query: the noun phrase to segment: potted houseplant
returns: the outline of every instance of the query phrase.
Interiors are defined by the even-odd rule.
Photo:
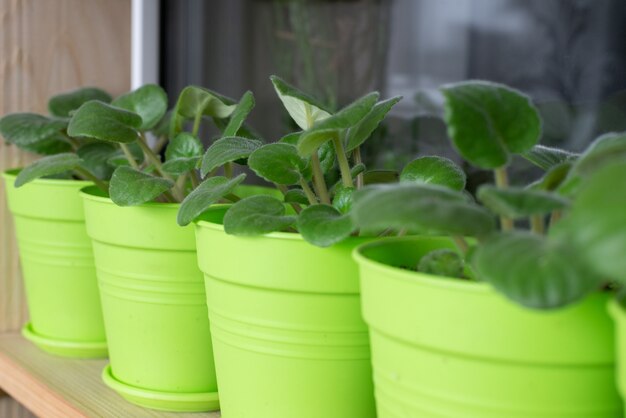
[[[426,184],[433,177],[445,178],[449,170],[440,165],[421,172],[425,183],[369,187],[354,195],[353,222],[361,228],[384,228],[450,236],[446,239],[429,236],[395,238],[363,246],[355,251],[362,282],[364,316],[370,328],[378,413],[381,418],[396,416],[423,417],[598,417],[620,417],[623,413],[614,383],[614,361],[613,332],[605,307],[609,294],[601,291],[607,280],[582,259],[581,252],[566,235],[569,211],[590,172],[614,140],[615,135],[600,138],[581,156],[536,145],[541,133],[541,121],[535,108],[526,96],[504,86],[485,82],[466,82],[444,87],[445,118],[453,144],[466,161],[480,168],[494,170],[495,186],[485,184],[477,192],[479,204],[464,192],[454,191],[444,181],[438,185]],[[505,168],[513,154],[519,154],[547,170],[545,176],[528,187],[509,187]],[[531,231],[525,230],[517,220],[527,220]],[[495,217],[500,216],[500,228],[496,228]]]
[[[199,266],[205,275],[208,304],[222,409],[225,416],[238,417],[367,417],[375,416],[367,329],[360,314],[360,294],[356,266],[349,256],[353,248],[371,238],[357,236],[349,214],[353,192],[376,177],[376,173],[368,173],[360,159],[359,147],[400,98],[378,101],[378,93],[370,93],[337,112],[331,112],[313,98],[277,77],[271,77],[275,90],[290,116],[302,130],[283,137],[280,141],[260,146],[244,140],[220,139],[208,148],[202,163],[204,173],[212,171],[214,166],[246,157],[248,168],[280,190],[281,196],[248,196],[231,205],[215,206],[204,212],[187,210],[187,206],[200,197],[194,190],[180,208],[179,222],[184,225],[195,219]]]
[[[28,113],[9,114],[0,119],[0,132],[7,142],[26,151],[44,156],[24,169],[8,170],[1,174],[5,181],[8,204],[14,219],[30,319],[21,332],[25,337],[47,352],[68,357],[106,357],[107,348],[90,240],[86,233],[82,205],[78,190],[94,182],[100,183],[110,177],[111,171],[103,162],[91,157],[102,146],[67,134],[69,115],[84,102],[93,99],[111,101],[110,96],[104,91],[94,88],[84,88],[52,97],[48,104],[50,116]]]
[[[181,202],[193,190],[204,198],[200,206],[192,200],[186,210],[201,211],[234,191],[246,175],[232,176],[230,164],[224,168],[224,176],[212,176],[200,185],[197,167],[204,151],[198,135],[203,119],[211,117],[226,136],[251,133],[242,123],[255,104],[252,94],[247,92],[238,103],[203,88],[190,86],[182,91],[174,108],[167,115],[167,98],[160,86],[148,85],[116,98],[110,105],[97,100],[84,103],[73,115],[68,128],[71,135],[112,144],[124,157],[114,172],[106,190],[93,187],[82,190],[88,234],[92,239],[110,355],[110,365],[102,372],[105,383],[131,402],[151,408],[176,411],[205,411],[219,408],[203,277],[197,266],[193,227],[182,228],[175,221]],[[146,138],[149,131],[161,137],[153,147],[160,148],[166,145],[164,162]],[[194,122],[190,133],[184,130],[187,121]],[[243,190],[253,194],[259,190]]]

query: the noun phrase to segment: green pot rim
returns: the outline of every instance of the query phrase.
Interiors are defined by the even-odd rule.
[[[182,203],[158,202],[147,202],[140,205],[132,206],[120,206],[116,204],[108,197],[95,194],[93,190],[101,190],[92,184],[90,184],[79,190],[79,194],[85,199],[93,201],[107,204],[121,208],[134,208],[149,207],[172,208],[179,208]]]

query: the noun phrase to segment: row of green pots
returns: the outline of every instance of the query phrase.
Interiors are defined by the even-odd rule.
[[[75,357],[100,357],[109,354],[110,364],[103,372],[104,382],[130,401],[150,408],[183,411],[222,409],[224,418],[320,418],[416,417],[423,418],[614,418],[624,416],[615,383],[615,349],[613,325],[607,311],[608,296],[599,293],[572,307],[550,312],[532,311],[509,302],[485,284],[426,275],[405,269],[431,250],[452,245],[448,239],[428,237],[399,238],[369,242],[362,238],[352,238],[326,249],[311,246],[296,234],[279,232],[257,237],[225,235],[221,222],[225,207],[213,206],[195,226],[181,227],[175,222],[178,205],[158,203],[122,208],[83,181],[39,179],[17,190],[12,186],[16,172],[4,172],[10,209],[14,216],[31,318],[23,335],[48,352]],[[626,318],[621,309],[615,309],[620,347],[626,345]]]

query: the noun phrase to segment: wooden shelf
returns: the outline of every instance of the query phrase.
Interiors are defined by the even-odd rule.
[[[80,418],[84,417],[139,418],[220,418],[219,412],[205,413],[169,413],[145,409],[130,404],[102,383],[100,375],[108,360],[81,360],[67,359],[46,354],[16,333],[0,334],[0,392],[5,392],[41,418]]]

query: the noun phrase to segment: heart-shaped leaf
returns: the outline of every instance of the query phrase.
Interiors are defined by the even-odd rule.
[[[179,225],[183,226],[187,225],[208,209],[212,205],[216,203],[225,196],[232,192],[245,178],[246,174],[243,173],[231,179],[225,177],[219,176],[209,178],[202,183],[195,189],[184,199],[178,212],[177,221]]]
[[[60,135],[60,131],[64,130],[67,126],[67,122],[63,120],[53,119],[32,113],[15,113],[4,116],[0,121],[0,134],[4,137],[7,142],[14,144],[20,147],[32,146],[40,142],[56,138]]]
[[[232,235],[260,235],[276,231],[280,231],[294,224],[296,217],[289,215],[285,215],[286,211],[284,203],[273,197],[265,195],[258,195],[248,197],[237,202],[230,207],[226,213],[223,220],[225,232]]]
[[[181,92],[179,96],[173,112],[170,128],[170,137],[174,137],[178,133],[182,131],[184,122],[190,119],[194,119],[202,115],[221,119],[229,117],[236,107],[232,100],[216,93],[208,89],[196,86],[187,86]]]
[[[603,168],[598,170],[583,182],[579,192],[573,202],[569,214],[555,225],[551,232],[555,237],[576,247],[578,251],[577,257],[581,259],[595,271],[609,280],[616,280],[626,285],[626,216],[626,162],[610,164]]]
[[[247,117],[254,107],[255,105],[255,101],[252,92],[246,91],[232,113],[229,121],[226,127],[223,131],[223,136],[226,137],[236,136],[239,130]]]
[[[418,263],[417,270],[423,273],[439,276],[454,278],[459,278],[463,277],[465,266],[464,260],[458,252],[448,249],[438,249],[430,252],[423,256]]]
[[[521,153],[521,156],[535,165],[545,170],[549,170],[555,166],[567,162],[575,160],[579,155],[571,152],[555,148],[548,147],[540,145],[535,145],[529,150]]]
[[[353,199],[353,195],[356,190],[354,187],[345,187],[340,183],[336,188],[332,203],[333,207],[337,209],[341,213],[348,213],[352,206]]]
[[[355,228],[349,215],[344,215],[335,208],[328,205],[317,204],[309,206],[302,210],[298,218],[297,223],[298,230],[306,241],[314,245],[321,247],[328,247],[345,239],[351,235]]]
[[[291,117],[301,129],[309,129],[317,122],[330,116],[330,112],[320,103],[312,97],[300,91],[277,76],[271,76],[270,79],[273,84],[278,96],[282,102],[285,108]]]
[[[71,151],[72,147],[68,141],[61,133],[47,138],[34,143],[29,144],[25,145],[19,145],[19,149],[20,148],[26,151],[42,155],[51,155]]]
[[[109,179],[113,171],[113,167],[107,161],[117,152],[117,148],[114,144],[102,142],[92,142],[81,146],[77,151],[77,155],[83,160],[81,166],[83,167],[100,179]]]
[[[214,142],[208,149],[203,158],[201,172],[203,177],[217,168],[229,162],[237,161],[237,160],[249,157],[251,153],[260,148],[263,144],[261,141],[240,137],[231,136],[222,138]]]
[[[504,166],[509,162],[511,154],[527,152],[537,143],[541,135],[541,122],[538,111],[529,98],[520,92],[499,84],[479,81],[469,81],[445,86],[442,90],[445,97],[445,118],[448,128],[448,133],[455,147],[465,160],[481,168],[490,169]]]
[[[286,185],[291,185],[296,184],[305,176],[308,164],[307,161],[300,157],[295,146],[284,143],[273,143],[262,146],[250,154],[248,161],[248,166],[258,175],[268,181],[279,184]]]
[[[116,169],[112,175],[109,187],[109,192],[111,200],[119,206],[136,206],[153,200],[171,188],[174,184],[171,180],[154,176],[127,166],[121,166]]]
[[[487,207],[497,214],[508,218],[515,219],[537,215],[547,214],[555,210],[562,210],[568,207],[569,201],[563,197],[556,194],[545,191],[513,187],[505,188],[499,188],[489,185],[483,185],[478,189],[477,196],[480,201]]]
[[[48,103],[48,110],[52,116],[64,118],[69,118],[72,112],[77,109],[83,104],[92,100],[96,100],[107,103],[111,103],[111,96],[106,92],[100,89],[92,87],[88,87],[53,96]]]
[[[466,177],[464,171],[451,160],[443,157],[431,156],[426,156],[417,159],[407,164],[400,174],[400,181],[412,182],[426,184],[434,184],[447,187],[459,191],[465,189]]]
[[[125,143],[129,143],[134,141],[138,138],[138,134],[137,130],[141,128],[142,124],[142,118],[136,114],[107,104],[99,101],[89,101],[82,105],[73,115],[67,130],[69,135],[73,137],[85,137],[112,142]]]
[[[401,184],[368,186],[354,193],[352,211],[353,220],[360,229],[373,230],[377,229],[382,230],[389,228],[397,230],[404,229],[415,231],[470,236],[484,236],[495,230],[495,218],[483,208],[469,201],[463,193],[439,186],[424,184],[400,183]]]
[[[581,299],[591,291],[598,288],[600,280],[580,263],[578,255],[565,242],[556,242],[537,235],[524,232],[497,234],[478,247],[473,256],[473,264],[480,279],[488,282],[509,298],[525,306],[542,309],[558,308]]]
[[[34,162],[34,163],[20,171],[14,182],[15,187],[19,187],[36,179],[65,172],[73,169],[80,165],[82,161],[76,154],[70,153],[63,153],[44,157]]]
[[[168,100],[165,92],[160,86],[153,84],[147,84],[135,90],[118,97],[111,104],[115,106],[133,112],[141,117],[142,123],[139,129],[143,131],[150,130],[156,126],[167,111]]]
[[[349,131],[346,137],[346,151],[349,152],[363,144],[371,135],[388,113],[402,98],[402,96],[397,96],[377,103],[365,117],[357,124],[349,129]]]
[[[201,157],[203,153],[203,146],[200,140],[192,134],[183,131],[170,141],[165,152],[166,161],[181,158],[188,158]]]
[[[378,92],[373,92],[356,100],[333,115],[315,123],[314,127],[302,133],[297,145],[300,155],[306,157],[310,156],[324,143],[336,137],[338,137],[341,131],[356,125],[371,111],[379,96]]]

